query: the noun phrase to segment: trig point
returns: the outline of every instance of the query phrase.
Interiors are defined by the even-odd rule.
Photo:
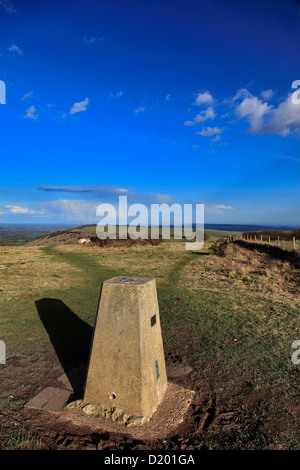
[[[102,286],[91,351],[84,397],[84,402],[101,405],[105,408],[122,412],[129,417],[136,418],[139,423],[149,420],[163,398],[167,387],[167,381],[155,280],[151,278],[132,278],[116,277],[103,282]]]

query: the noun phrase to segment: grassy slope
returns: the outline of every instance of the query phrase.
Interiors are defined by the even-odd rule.
[[[26,434],[21,425],[14,428],[11,416],[32,396],[46,385],[48,379],[59,376],[62,372],[60,363],[37,312],[35,301],[46,298],[60,299],[80,320],[93,327],[101,283],[105,279],[118,275],[156,277],[160,311],[165,350],[179,355],[184,363],[192,363],[202,383],[209,383],[216,393],[223,393],[241,379],[251,381],[257,390],[269,389],[269,397],[260,401],[251,411],[246,402],[242,405],[246,414],[256,413],[260,422],[266,420],[270,413],[277,413],[279,421],[287,411],[272,401],[272,389],[285,384],[281,394],[291,400],[298,392],[297,377],[289,373],[297,368],[290,362],[291,344],[297,337],[299,306],[291,303],[289,298],[274,299],[256,292],[225,289],[221,285],[202,282],[186,283],[186,271],[189,265],[201,264],[212,257],[218,264],[218,260],[207,248],[198,254],[186,251],[181,243],[166,243],[156,247],[151,246],[143,247],[94,249],[80,246],[48,247],[20,247],[17,253],[11,248],[0,248],[0,263],[8,267],[0,273],[0,318],[1,338],[6,342],[8,359],[18,356],[22,359],[22,367],[9,361],[2,371],[2,384],[11,387],[12,400],[7,397],[7,387],[0,395],[0,413],[5,410],[5,423],[9,425],[8,431],[2,431],[2,447],[7,448],[38,448],[42,445],[38,439]],[[249,429],[242,424],[235,424],[231,430],[235,436],[228,441],[223,438],[220,442],[217,433],[206,436],[208,448],[254,448],[283,445],[289,448],[298,448],[298,443],[281,429],[276,432]],[[25,368],[27,376],[26,382],[18,380],[18,376]],[[29,274],[32,281],[30,291],[25,282]],[[13,277],[14,282],[8,289],[9,280]],[[24,268],[30,264],[29,273]],[[72,331],[69,340],[72,344]]]

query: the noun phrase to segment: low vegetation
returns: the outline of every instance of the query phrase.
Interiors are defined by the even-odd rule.
[[[267,254],[233,244],[224,245],[223,256],[218,256],[212,246],[224,233],[213,232],[200,252],[185,251],[185,243],[176,241],[163,242],[158,245],[145,244],[106,246],[72,244],[53,246],[0,247],[0,331],[7,348],[7,364],[0,367],[0,419],[1,435],[0,448],[9,449],[17,448],[30,449],[85,448],[88,439],[76,429],[59,431],[51,428],[46,416],[32,412],[29,418],[24,409],[24,404],[46,386],[54,386],[67,365],[76,366],[87,353],[102,281],[117,275],[151,277],[156,278],[166,362],[191,366],[190,375],[176,379],[178,383],[197,392],[188,422],[183,424],[178,435],[155,445],[158,449],[299,449],[299,366],[291,363],[292,342],[299,339],[299,270],[287,262],[270,258]],[[65,356],[58,354],[44,319],[44,305],[51,307],[51,315],[68,319],[66,327],[67,334],[61,339]],[[110,437],[106,445],[110,448],[121,446],[120,439]],[[146,443],[132,442],[130,449],[147,447]],[[98,436],[104,446],[105,438]]]

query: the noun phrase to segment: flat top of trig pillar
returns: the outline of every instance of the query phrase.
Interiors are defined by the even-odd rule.
[[[102,283],[105,284],[109,284],[128,285],[132,285],[136,286],[138,285],[142,285],[154,280],[154,278],[137,278],[121,276],[117,276],[107,280]]]

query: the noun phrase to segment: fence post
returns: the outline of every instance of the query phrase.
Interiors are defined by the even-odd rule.
[[[293,236],[293,249],[296,249],[296,243],[295,236]]]

